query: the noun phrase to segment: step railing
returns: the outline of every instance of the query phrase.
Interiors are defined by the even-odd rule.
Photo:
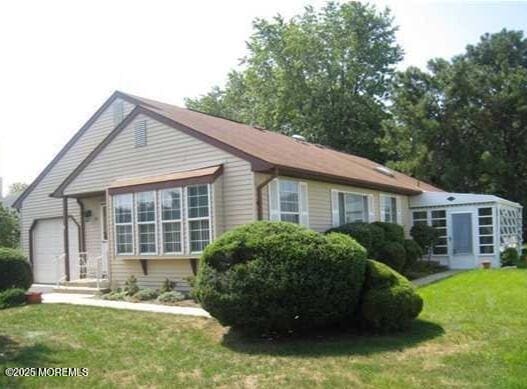
[[[108,279],[108,275],[107,266],[103,266],[103,256],[91,256],[86,252],[80,252],[73,257],[70,257],[70,280],[73,281],[77,279],[95,279],[97,288],[100,289],[100,285],[102,280]],[[57,287],[66,281],[65,266],[65,253],[55,257],[57,277]]]

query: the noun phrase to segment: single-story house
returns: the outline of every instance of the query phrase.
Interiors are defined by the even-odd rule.
[[[429,223],[443,231],[441,240],[434,249],[434,257],[452,268],[477,268],[482,260],[491,260],[493,266],[499,266],[499,252],[505,245],[521,245],[521,205],[493,196],[450,193],[366,159],[307,142],[299,136],[292,137],[207,114],[119,92],[115,92],[71,139],[13,205],[21,212],[22,245],[32,264],[36,283],[51,283],[95,277],[119,286],[132,274],[143,286],[158,287],[165,278],[182,282],[196,272],[198,258],[206,245],[224,232],[246,223],[261,219],[294,222],[320,232],[347,222],[380,220],[398,223],[404,227],[407,234],[414,223]]]

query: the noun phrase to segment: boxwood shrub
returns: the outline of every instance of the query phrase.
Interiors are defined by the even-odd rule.
[[[374,224],[362,222],[354,222],[352,223],[348,223],[341,226],[330,229],[326,232],[329,233],[336,232],[346,234],[354,239],[366,249],[369,257],[376,257],[379,255],[381,247],[385,244],[385,234],[384,229]]]
[[[11,307],[18,306],[24,304],[26,300],[25,293],[26,289],[17,288],[8,289],[0,292],[0,309],[3,309]]]
[[[32,285],[32,271],[29,263],[21,252],[17,250],[9,248],[0,248],[0,291],[15,288],[26,290]]]
[[[380,251],[379,255],[376,259],[381,262],[389,266],[393,269],[397,271],[402,271],[406,263],[406,252],[405,247],[400,243],[391,241],[384,244]]]
[[[365,329],[385,332],[390,331],[402,330],[408,327],[421,311],[423,306],[423,300],[416,292],[412,284],[405,278],[384,264],[373,260],[368,260],[366,269],[365,282],[360,311],[360,324]]]
[[[402,244],[404,243],[405,236],[404,235],[404,231],[403,227],[399,225],[394,223],[382,222],[374,222],[372,224],[381,228],[384,232],[385,237],[385,241],[390,242],[396,242]]]
[[[404,246],[406,254],[405,269],[411,268],[423,255],[424,253],[422,249],[418,243],[412,239],[405,239]]]
[[[359,298],[363,286],[366,262],[366,250],[349,236],[335,233],[323,235],[291,223],[261,221],[243,226],[226,233],[206,248],[201,258],[196,283],[196,296],[204,308],[221,323],[246,332],[269,333],[286,333],[335,325],[353,319],[359,306]]]

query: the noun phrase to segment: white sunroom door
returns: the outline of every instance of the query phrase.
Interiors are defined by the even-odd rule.
[[[461,213],[451,213],[451,236],[452,258],[450,262],[450,267],[460,269],[473,268],[475,263],[474,247],[473,240],[473,212],[465,212]]]

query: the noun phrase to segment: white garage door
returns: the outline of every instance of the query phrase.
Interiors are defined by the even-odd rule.
[[[56,258],[64,253],[63,222],[61,218],[56,219],[42,220],[38,221],[33,232],[33,270],[35,283],[56,283],[59,272],[64,275],[64,260],[61,261],[60,269],[57,268]],[[70,264],[70,269],[74,269],[77,267],[71,265],[78,257],[78,226],[70,219],[69,226]],[[75,278],[73,274],[71,278]]]

